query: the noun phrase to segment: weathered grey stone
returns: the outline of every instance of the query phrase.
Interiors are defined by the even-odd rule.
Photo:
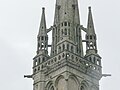
[[[89,7],[88,22],[87,28],[84,28],[80,23],[79,11],[78,6],[78,1],[76,0],[56,0],[55,15],[54,21],[54,25],[52,26],[48,29],[46,27],[45,14],[45,10],[43,7],[42,14],[42,15],[38,37],[37,55],[34,57],[33,62],[33,72],[32,76],[34,83],[33,90],[99,90],[99,80],[100,80],[102,76],[101,63],[101,57],[98,55],[97,50],[96,37],[93,20],[92,16],[91,7]],[[47,33],[52,30],[52,44],[48,45],[48,37]],[[82,40],[81,30],[83,29],[86,33],[86,40]],[[86,41],[86,53],[84,56],[82,41]],[[49,57],[48,53],[48,46],[52,46],[51,47],[51,52]]]

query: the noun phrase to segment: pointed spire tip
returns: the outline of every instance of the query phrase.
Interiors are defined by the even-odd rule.
[[[88,7],[89,11],[91,11],[91,6]]]
[[[45,11],[45,7],[42,7],[42,11],[44,12]]]

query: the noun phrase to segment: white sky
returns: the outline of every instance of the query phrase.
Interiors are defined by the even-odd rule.
[[[55,0],[0,0],[0,90],[32,90],[32,80],[30,79],[25,79],[23,78],[24,74],[31,74],[32,72],[32,59],[35,55],[36,51],[36,39],[39,27],[40,20],[41,16],[41,9],[44,5],[46,9],[46,13],[47,27],[50,27],[53,23],[54,12]],[[90,4],[92,7],[93,16],[97,35],[98,39],[98,47],[99,53],[102,57],[103,73],[111,73],[113,77],[102,78],[100,82],[100,90],[117,90],[119,89],[120,73],[120,62],[119,58],[120,52],[120,24],[119,26],[120,20],[120,1],[118,0],[79,0],[81,24],[85,25],[86,27],[88,10],[87,9]]]

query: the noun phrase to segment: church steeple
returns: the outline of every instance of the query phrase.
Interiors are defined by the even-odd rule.
[[[45,13],[45,9],[43,7],[42,12],[42,14],[39,31],[38,36],[38,41],[37,54],[33,59],[33,74],[30,76],[26,76],[33,78],[34,81],[33,86],[33,90],[90,90],[99,90],[99,80],[100,80],[102,76],[101,67],[101,58],[97,53],[96,37],[93,20],[92,16],[91,7],[89,7],[88,22],[87,28],[84,28],[80,23],[79,13],[78,4],[78,0],[56,0],[55,13],[54,21],[54,25],[52,26],[48,29],[46,27]],[[49,57],[48,52],[48,35],[46,34],[50,31],[52,31],[52,45],[50,45],[49,46],[51,46],[51,52]],[[86,41],[86,55],[83,54],[83,50],[82,41]],[[86,40],[82,40],[82,37],[81,30],[85,31],[86,35]]]
[[[52,36],[53,36],[53,40],[52,45],[53,46],[51,51],[52,55],[55,54],[56,50],[58,54],[59,51],[61,51],[60,49],[58,52],[57,48],[61,48],[62,49],[61,47],[63,46],[59,44],[64,44],[61,42],[66,42],[65,45],[65,47],[74,48],[74,53],[76,53],[82,56],[83,56],[82,43],[81,33],[80,22],[79,13],[78,4],[78,0],[56,0],[55,12],[54,23],[53,32],[54,32]]]
[[[86,55],[91,54],[97,54],[97,49],[96,40],[96,36],[94,26],[93,20],[92,16],[91,7],[89,7],[88,21],[86,36]]]
[[[42,15],[40,25],[38,36],[38,38],[37,36],[38,40],[37,53],[38,53],[42,51],[46,54],[48,53],[48,38],[46,26],[45,13],[45,8],[42,8]]]

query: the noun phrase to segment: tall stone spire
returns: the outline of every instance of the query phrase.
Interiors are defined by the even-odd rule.
[[[86,55],[91,54],[96,54],[97,52],[96,38],[96,36],[94,26],[93,20],[92,16],[91,7],[89,7],[88,21],[87,29],[86,40]]]
[[[81,32],[80,25],[79,11],[78,6],[78,0],[56,0],[55,12],[54,21],[54,25],[53,32],[54,32],[52,36],[53,36],[53,40],[52,45],[53,46],[55,47],[52,47],[52,52],[56,52],[57,48],[59,48],[59,46],[62,46],[58,43],[65,42],[63,41],[68,42],[65,44],[70,44],[70,46],[74,47],[74,52],[75,52],[81,55],[81,56],[83,55],[82,44]]]
[[[39,51],[44,51],[45,54],[47,54],[48,50],[48,38],[46,26],[45,13],[45,8],[42,8],[42,13],[40,25],[38,36],[38,42],[37,53],[39,53]]]

